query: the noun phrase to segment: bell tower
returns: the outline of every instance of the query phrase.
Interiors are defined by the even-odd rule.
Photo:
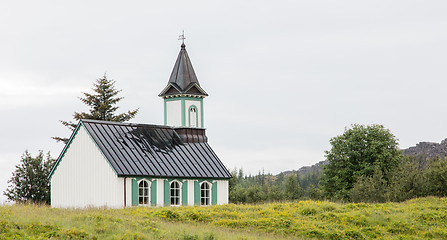
[[[204,128],[203,104],[203,100],[208,94],[201,88],[188,55],[184,41],[184,35],[181,35],[182,45],[167,85],[159,95],[164,99],[164,125],[179,127]]]

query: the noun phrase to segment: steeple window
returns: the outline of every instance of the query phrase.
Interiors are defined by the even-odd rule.
[[[192,105],[189,109],[189,127],[198,127],[198,111],[196,106]]]

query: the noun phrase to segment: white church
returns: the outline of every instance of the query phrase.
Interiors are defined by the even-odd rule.
[[[65,208],[102,207],[119,208],[133,206],[189,206],[198,205],[202,206],[228,203],[228,183],[231,175],[207,142],[204,126],[203,100],[208,94],[201,88],[183,42],[168,83],[159,96],[164,99],[164,125],[122,123],[92,120],[81,120],[72,134],[50,174],[51,186],[51,206]]]

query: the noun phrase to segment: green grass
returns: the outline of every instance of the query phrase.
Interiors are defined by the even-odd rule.
[[[203,207],[168,207],[164,208],[138,207],[123,209],[53,209],[45,206],[27,205],[0,206],[0,239],[447,239],[447,200],[443,198],[420,198],[401,203],[370,204],[360,203],[341,204],[324,201],[307,201],[253,205],[230,205]]]

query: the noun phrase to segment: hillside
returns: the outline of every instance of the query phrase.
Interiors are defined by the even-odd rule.
[[[445,139],[440,142],[442,143],[428,142],[421,142],[412,147],[407,148],[402,150],[403,155],[421,155],[425,157],[426,159],[430,158],[439,157],[447,157],[447,139]]]
[[[447,199],[430,197],[410,200],[405,202],[378,204],[355,203],[343,204],[324,201],[307,201],[276,203],[253,205],[237,205],[233,204],[202,207],[135,207],[123,209],[55,209],[44,206],[28,205],[0,206],[0,239],[206,239],[210,240],[215,239],[447,239],[447,229],[444,224],[447,217]]]
[[[296,170],[287,171],[281,172],[285,175],[294,174],[298,174],[302,176],[307,174],[313,172],[319,175],[321,172],[323,168],[326,163],[326,161],[321,161],[315,164],[314,165],[301,167],[300,169]]]
[[[447,156],[447,138],[438,143],[432,142],[420,142],[413,146],[406,149],[402,149],[402,154],[406,156],[414,155],[419,156],[423,156],[424,160],[439,157],[443,158]],[[321,161],[311,166],[304,166],[297,170],[287,171],[282,172],[284,175],[293,174],[305,175],[314,171],[316,174],[320,174],[324,166],[328,162],[324,161]]]

